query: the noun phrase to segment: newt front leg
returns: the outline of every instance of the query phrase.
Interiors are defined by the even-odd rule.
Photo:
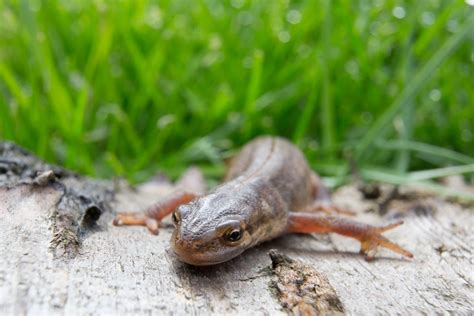
[[[364,254],[368,261],[373,259],[379,245],[407,257],[412,258],[413,254],[382,236],[382,233],[401,225],[403,221],[398,222],[384,226],[377,227],[361,223],[353,220],[340,217],[319,214],[298,212],[290,212],[287,232],[292,233],[335,233],[359,240],[361,244],[361,253]]]
[[[183,191],[178,191],[159,202],[151,206],[143,212],[127,212],[119,213],[113,221],[113,225],[119,226],[124,225],[139,225],[146,226],[152,234],[158,235],[159,229],[159,223],[163,218],[174,211],[179,206],[190,202],[196,198],[196,194]]]

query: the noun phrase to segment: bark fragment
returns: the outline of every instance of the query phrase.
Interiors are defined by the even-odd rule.
[[[272,268],[274,277],[271,284],[276,293],[281,305],[287,310],[290,315],[342,315],[345,313],[344,306],[333,288],[325,276],[313,268],[293,260],[273,249],[269,251],[269,255],[272,261]]]
[[[20,186],[25,186],[33,190],[38,190],[42,188],[50,188],[60,192],[60,199],[48,215],[52,234],[50,245],[50,250],[58,257],[72,258],[77,254],[82,241],[92,229],[102,213],[111,209],[110,203],[113,201],[115,192],[114,182],[95,180],[80,176],[61,167],[45,163],[26,150],[12,143],[6,142],[0,142],[0,188],[11,189]]]

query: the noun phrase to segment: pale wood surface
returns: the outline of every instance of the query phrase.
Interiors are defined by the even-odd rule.
[[[159,236],[153,236],[139,227],[111,227],[112,214],[104,214],[99,221],[98,227],[84,238],[78,255],[71,259],[54,258],[49,248],[52,237],[48,218],[60,197],[59,191],[48,187],[33,189],[27,185],[8,190],[0,189],[0,308],[1,314],[104,314],[111,313],[166,314],[277,314],[283,311],[269,288],[270,276],[264,269],[271,264],[267,251],[274,248],[313,267],[328,278],[349,313],[355,314],[456,312],[466,314],[472,313],[473,291],[473,267],[472,248],[474,237],[472,211],[434,198],[426,198],[422,203],[437,208],[427,215],[411,215],[406,218],[406,224],[388,235],[415,253],[413,261],[403,260],[387,252],[380,253],[386,258],[367,263],[357,253],[357,243],[339,236],[287,236],[253,249],[231,262],[208,268],[193,268],[177,262],[167,251],[171,228],[163,228]],[[115,203],[116,209],[141,209],[158,196],[142,188],[136,192],[126,191],[119,195]],[[361,205],[358,192],[351,187],[338,191],[336,198],[342,204],[355,200],[352,205]],[[374,214],[365,214],[360,218],[368,222],[381,223],[381,219]]]
[[[363,199],[361,193],[353,186],[342,188],[335,193],[336,202],[359,212],[357,219],[376,224],[387,223],[395,213],[404,216],[406,224],[386,235],[414,253],[415,260],[406,260],[383,250],[379,255],[380,259],[369,263],[357,254],[358,246],[357,242],[338,236],[313,236],[293,235],[283,237],[250,250],[230,262],[207,268],[194,268],[176,261],[168,251],[171,227],[162,228],[159,236],[153,236],[142,227],[115,227],[110,224],[114,213],[105,210],[95,228],[81,230],[79,235],[81,245],[76,255],[63,257],[50,249],[54,228],[54,215],[64,192],[52,185],[41,186],[24,184],[0,189],[0,315],[47,314],[86,315],[95,314],[217,315],[228,314],[251,315],[272,315],[285,314],[270,286],[271,280],[269,250],[274,248],[294,259],[312,267],[326,277],[334,288],[347,313],[355,315],[441,313],[472,314],[474,297],[473,274],[474,210],[434,197],[421,197],[407,201],[395,201],[389,205],[389,212],[383,218],[376,212],[364,212],[374,208],[375,202]],[[163,181],[144,185],[135,190],[123,185],[119,186],[111,209],[115,211],[140,210],[171,190],[171,186]]]

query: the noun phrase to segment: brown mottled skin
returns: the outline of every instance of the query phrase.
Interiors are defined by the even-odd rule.
[[[158,232],[159,221],[174,210],[173,219],[175,227],[171,240],[171,245],[179,259],[192,265],[211,265],[226,261],[239,255],[247,249],[260,243],[288,233],[326,233],[333,232],[357,239],[361,242],[361,251],[369,261],[374,257],[377,246],[385,247],[411,258],[412,254],[386,239],[380,233],[402,224],[401,222],[382,227],[376,227],[358,222],[345,217],[328,214],[342,211],[330,203],[327,192],[319,180],[318,176],[310,169],[306,160],[300,150],[283,138],[265,136],[257,138],[244,146],[239,154],[232,160],[224,182],[212,191],[199,197],[189,192],[180,191],[151,208],[143,214],[137,213],[121,213],[113,222],[117,225],[145,225],[154,233]]]

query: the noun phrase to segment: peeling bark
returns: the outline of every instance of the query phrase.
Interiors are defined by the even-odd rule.
[[[95,224],[103,212],[111,210],[111,203],[114,198],[115,191],[113,182],[95,180],[80,176],[63,168],[45,163],[24,149],[12,143],[0,143],[0,187],[11,189],[22,186],[37,190],[42,187],[49,187],[59,192],[60,197],[56,205],[48,216],[50,222],[52,233],[50,248],[57,256],[73,257],[77,254],[82,239]]]
[[[272,261],[272,269],[275,276],[270,286],[276,291],[277,297],[283,307],[288,311],[290,315],[344,315],[344,307],[338,296],[326,277],[317,271],[312,267],[304,265],[291,259],[275,250],[270,250],[269,255]]]

